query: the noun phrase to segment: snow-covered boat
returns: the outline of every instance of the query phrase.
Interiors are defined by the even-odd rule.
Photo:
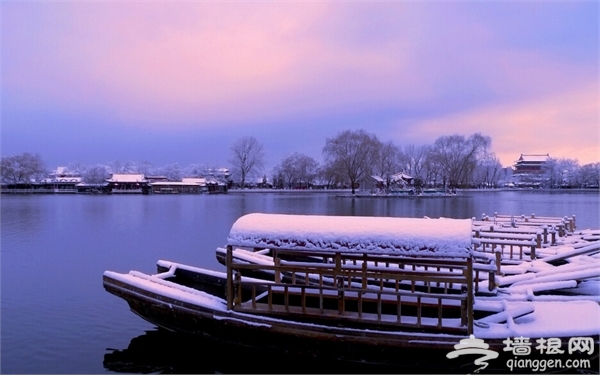
[[[554,348],[564,354],[597,362],[600,327],[600,306],[591,286],[592,293],[539,295],[540,283],[553,283],[552,290],[573,288],[572,282],[543,273],[538,282],[528,284],[530,276],[505,279],[496,276],[495,257],[473,250],[472,220],[357,217],[338,217],[307,215],[249,214],[238,219],[231,228],[225,249],[219,250],[224,255],[225,271],[220,272],[159,260],[157,274],[149,275],[134,271],[125,274],[106,271],[103,278],[105,290],[126,300],[133,312],[152,323],[169,330],[201,335],[225,342],[274,351],[295,352],[310,356],[335,358],[340,360],[406,366],[435,370],[467,372],[465,365],[478,369],[489,367],[506,373],[506,360],[514,357],[512,339],[522,344],[526,338],[529,348],[550,339]],[[562,274],[597,282],[597,277],[586,266],[562,270]],[[585,343],[579,352],[572,351],[574,339]],[[417,363],[424,350],[427,354],[422,363]],[[534,350],[530,357],[545,355]]]

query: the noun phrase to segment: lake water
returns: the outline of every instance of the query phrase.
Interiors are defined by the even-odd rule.
[[[116,371],[129,372],[290,372],[277,364],[251,358],[220,361],[219,347],[200,341],[190,342],[189,338],[157,331],[155,327],[131,313],[124,301],[104,291],[101,277],[105,270],[124,272],[134,269],[154,274],[158,258],[222,270],[214,255],[216,247],[224,245],[230,226],[242,215],[253,212],[331,215],[478,218],[484,213],[549,216],[576,215],[578,229],[600,228],[600,197],[596,192],[495,191],[491,192],[464,192],[457,197],[399,198],[342,198],[330,193],[231,193],[227,195],[137,196],[89,196],[85,195],[17,196],[2,195],[1,201],[1,373],[103,373]],[[303,372],[312,370],[301,361],[290,371]],[[334,370],[321,368],[320,373]]]

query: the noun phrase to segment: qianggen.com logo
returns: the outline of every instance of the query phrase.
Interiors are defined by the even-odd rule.
[[[580,370],[591,369],[591,359],[573,358],[556,358],[560,355],[593,355],[595,350],[594,340],[590,337],[571,337],[565,350],[560,338],[540,338],[532,342],[526,337],[507,338],[504,342],[505,346],[502,351],[513,353],[513,358],[506,360],[506,367],[511,371],[527,371],[542,372],[567,369]],[[488,367],[487,361],[497,359],[500,353],[489,349],[489,345],[472,335],[467,339],[461,340],[459,344],[454,345],[455,350],[450,352],[445,356],[450,359],[469,354],[480,355],[474,361],[474,365],[481,366],[473,372],[477,373]],[[529,357],[534,349],[538,357],[534,358]],[[538,358],[540,354],[548,358]]]

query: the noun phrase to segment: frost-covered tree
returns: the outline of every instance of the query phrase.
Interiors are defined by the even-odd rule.
[[[205,164],[192,164],[184,168],[182,173],[187,177],[204,177],[205,173],[208,169],[207,165]]]
[[[166,177],[170,181],[181,181],[183,173],[178,163],[172,163],[174,164],[169,164],[164,166],[158,170],[158,174]]]
[[[111,174],[108,166],[102,164],[98,164],[87,168],[82,174],[82,179],[85,183],[92,184],[100,184],[110,177]]]
[[[233,174],[239,179],[240,187],[244,188],[248,178],[263,171],[265,156],[263,146],[255,137],[247,136],[236,141],[231,147],[231,157],[230,162],[232,166]]]
[[[600,186],[600,163],[589,163],[591,164],[586,164],[582,166],[579,170],[579,183],[580,187],[585,187],[583,188],[592,187],[596,187]]]
[[[0,160],[0,171],[3,182],[12,183],[28,183],[34,180],[38,180],[46,175],[47,171],[44,163],[40,155],[27,153],[3,157]]]

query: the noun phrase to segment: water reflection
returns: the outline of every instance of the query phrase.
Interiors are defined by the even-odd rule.
[[[106,370],[122,373],[160,373],[164,374],[177,373],[254,373],[267,373],[271,374],[294,373],[396,373],[408,371],[412,372],[425,373],[423,369],[390,367],[378,365],[355,363],[350,364],[332,360],[326,361],[310,357],[304,357],[268,352],[221,343],[208,338],[175,333],[156,328],[132,339],[128,347],[124,349],[109,348],[104,357],[103,365]]]

